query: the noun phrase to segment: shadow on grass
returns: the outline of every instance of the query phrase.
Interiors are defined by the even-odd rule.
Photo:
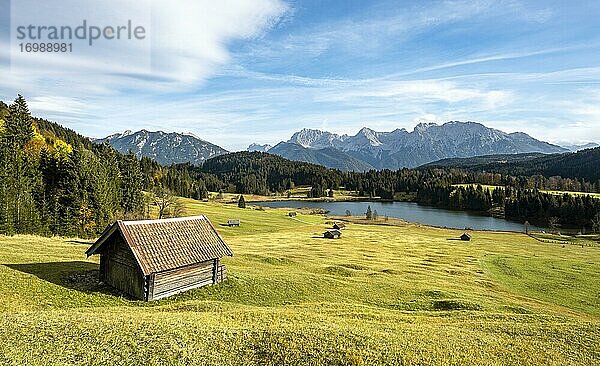
[[[122,296],[119,292],[111,287],[100,282],[99,277],[99,268],[98,264],[84,261],[71,261],[69,262],[26,263],[22,264],[2,264],[5,266],[14,270],[33,275],[40,279],[62,287],[79,291],[86,293],[100,293],[117,296]]]
[[[83,244],[90,245],[94,244],[94,241],[76,240],[68,240],[69,243],[78,244]]]

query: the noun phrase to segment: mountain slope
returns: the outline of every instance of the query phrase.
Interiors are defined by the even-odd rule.
[[[282,142],[267,151],[268,153],[278,155],[290,160],[299,161],[322,165],[328,167],[348,171],[362,171],[374,169],[374,167],[362,160],[356,158],[345,152],[333,148],[313,149],[307,148],[295,143]]]
[[[250,144],[246,150],[246,151],[251,152],[267,152],[268,150],[272,148],[272,146],[268,144],[260,145],[262,144],[251,143],[253,144]]]
[[[115,134],[102,139],[96,139],[95,142],[100,143],[108,142],[113,148],[122,153],[126,153],[131,150],[139,157],[145,156],[150,158],[163,165],[169,165],[173,163],[184,163],[189,162],[197,165],[201,164],[207,159],[227,153],[225,149],[196,137],[190,134],[170,133],[166,133],[161,131],[153,132],[142,130],[137,132],[127,131],[121,134]]]
[[[411,133],[404,129],[399,129],[389,132],[378,132],[364,127],[355,136],[341,135],[319,130],[304,129],[295,133],[287,142],[313,151],[327,149],[327,156],[320,159],[321,155],[290,147],[269,150],[269,152],[291,159],[311,159],[303,160],[332,167],[330,157],[335,156],[343,159],[348,156],[376,169],[397,169],[405,167],[414,167],[445,158],[466,157],[495,154],[544,153],[560,153],[568,151],[567,149],[541,141],[521,132],[508,133],[473,122],[462,122],[452,121],[442,125],[432,124],[418,124]],[[342,169],[336,159],[336,167]]]
[[[566,178],[582,178],[592,182],[600,179],[600,147],[597,148],[582,150],[575,153],[567,153],[546,155],[530,154],[524,154],[513,156],[492,156],[471,158],[455,159],[446,159],[425,165],[422,167],[455,167],[479,171],[486,171],[502,173],[514,175],[543,175],[547,177],[554,176],[560,176]]]

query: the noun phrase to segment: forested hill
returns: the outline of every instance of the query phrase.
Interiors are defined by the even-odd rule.
[[[94,145],[88,137],[83,136],[71,129],[54,122],[41,118],[31,117],[32,126],[34,127],[39,134],[48,139],[52,139],[61,140],[73,146],[82,147],[88,149],[92,149]],[[4,102],[0,101],[0,119],[5,119],[9,114],[9,107]]]
[[[590,181],[596,181],[600,179],[600,147],[584,150],[574,153],[554,154],[550,155],[526,154],[520,154],[516,156],[495,155],[474,158],[456,159],[446,159],[425,165],[423,168],[441,167],[446,168],[462,168],[471,170],[495,172],[519,176],[543,175],[547,177],[556,176],[575,178],[581,178]]]
[[[523,153],[521,154],[501,154],[485,155],[466,158],[447,158],[439,160],[419,166],[418,169],[441,168],[464,168],[473,170],[494,163],[499,163],[503,164],[526,161],[541,157],[547,157],[547,154],[539,153]]]
[[[312,185],[316,197],[322,196],[325,189],[339,186],[342,180],[341,171],[324,167],[320,165],[297,161],[288,160],[279,156],[261,152],[238,152],[220,156],[207,160],[199,170],[207,174],[216,175],[224,184],[236,186],[236,192],[242,192],[264,194],[271,192],[282,192],[292,188],[296,185]]]
[[[0,159],[0,175],[3,181],[0,187],[0,234],[25,233],[88,237],[94,237],[116,218],[143,218],[145,209],[142,190],[143,179],[139,161],[132,155],[121,155],[109,146],[93,144],[86,138],[57,124],[40,119],[34,119],[30,114],[26,101],[21,95],[9,106],[1,105],[0,116]]]
[[[236,172],[244,174],[250,174],[267,170],[273,170],[281,172],[281,174],[295,174],[300,171],[304,175],[324,174],[328,172],[337,171],[317,164],[296,161],[292,161],[272,154],[260,152],[247,152],[246,151],[222,155],[208,160],[203,165],[203,171],[218,174],[230,172]]]
[[[8,107],[3,101],[0,101],[0,120],[3,120],[7,116],[9,112]]]
[[[39,118],[33,118],[33,123],[42,135],[49,138],[58,138],[72,145],[90,150],[94,145],[90,139],[77,133],[73,130],[54,122]]]

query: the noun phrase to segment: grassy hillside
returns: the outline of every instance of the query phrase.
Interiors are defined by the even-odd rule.
[[[517,233],[473,232],[472,242],[452,241],[462,232],[401,223],[397,226],[350,223],[340,240],[320,239],[327,219],[321,216],[300,214],[294,219],[286,217],[286,210],[261,210],[187,200],[188,214],[207,213],[236,255],[224,260],[229,269],[228,282],[151,303],[128,300],[96,282],[97,258],[87,259],[82,255],[88,244],[75,239],[45,238],[30,236],[0,237],[0,364],[207,364],[282,365],[286,364],[343,365],[411,364],[428,365],[469,364],[494,365],[524,365],[537,364],[592,365],[600,360],[600,247],[592,241],[572,245],[545,243]],[[219,225],[230,218],[241,218],[242,227],[232,228]]]

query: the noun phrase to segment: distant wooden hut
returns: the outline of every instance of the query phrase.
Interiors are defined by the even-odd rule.
[[[294,211],[292,211],[288,213],[288,216],[291,217],[296,217],[297,215],[298,214]]]
[[[235,219],[231,219],[227,221],[227,225],[230,227],[239,227],[240,225],[240,220]]]
[[[340,230],[335,229],[331,229],[329,230],[328,230],[323,233],[324,237],[324,238],[333,239],[338,239],[341,237],[342,233]]]
[[[346,227],[345,223],[337,222],[335,223],[334,223],[332,227],[334,228],[332,229],[342,230],[346,228]]]
[[[463,233],[460,237],[461,240],[464,241],[470,241],[472,236],[467,233]]]
[[[118,221],[107,228],[101,236],[86,252],[88,257],[95,254],[100,254],[100,280],[136,298],[148,301],[162,298],[195,288],[220,282],[226,278],[226,268],[219,260],[225,256],[233,256],[232,252],[205,216],[190,217],[158,220],[128,221]]]

